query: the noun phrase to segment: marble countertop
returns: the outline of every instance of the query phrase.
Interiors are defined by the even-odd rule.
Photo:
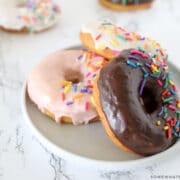
[[[180,0],[156,0],[151,9],[142,11],[117,13],[106,9],[99,5],[96,0],[79,0],[73,1],[59,0],[63,12],[59,24],[54,28],[48,31],[38,34],[32,34],[28,35],[22,34],[11,34],[0,31],[0,120],[0,180],[8,180],[12,179],[25,180],[39,179],[50,180],[82,180],[86,179],[109,180],[129,180],[136,179],[140,180],[147,179],[166,179],[157,175],[167,175],[171,179],[180,179],[180,166],[179,168],[180,157],[178,154],[162,164],[155,163],[151,166],[145,168],[132,171],[109,171],[105,170],[101,171],[97,171],[87,168],[81,164],[77,167],[62,158],[58,157],[50,152],[42,145],[38,141],[33,135],[30,130],[26,125],[21,110],[21,103],[20,105],[22,86],[33,66],[39,62],[42,57],[50,52],[69,46],[80,43],[79,36],[79,31],[82,24],[89,20],[106,18],[111,19],[129,30],[136,31],[160,42],[168,51],[172,62],[180,68],[180,55],[179,51],[180,33]]]

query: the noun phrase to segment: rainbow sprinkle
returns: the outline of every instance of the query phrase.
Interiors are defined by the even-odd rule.
[[[161,121],[159,119],[156,123],[157,126],[160,126],[161,125]]]
[[[141,49],[135,50],[137,49],[130,50],[130,54],[126,60],[126,64],[132,68],[140,68],[142,73],[143,73],[143,78],[140,84],[139,89],[139,96],[142,96],[144,88],[146,84],[147,80],[147,78],[154,78],[158,85],[162,90],[161,95],[162,102],[162,106],[158,112],[157,115],[158,120],[156,121],[156,125],[162,127],[162,128],[166,133],[167,138],[178,137],[180,137],[180,99],[177,99],[176,93],[177,91],[177,87],[173,81],[171,79],[170,74],[171,73],[167,72],[167,67],[166,60],[164,59],[159,59],[162,60],[157,62],[153,60],[156,58],[156,55],[151,55],[151,56],[144,51],[146,50]],[[144,63],[139,66],[138,65],[138,60],[139,62],[138,56],[143,57],[141,58],[145,59]],[[145,62],[147,59],[152,61],[149,63]]]
[[[89,108],[89,102],[85,102],[84,107],[86,112]]]
[[[70,106],[71,105],[75,102],[71,101],[68,101],[67,103],[66,101],[66,105]]]
[[[98,40],[103,36],[100,34],[94,39]]]
[[[65,94],[63,93],[61,93],[61,100],[64,101],[65,99]]]

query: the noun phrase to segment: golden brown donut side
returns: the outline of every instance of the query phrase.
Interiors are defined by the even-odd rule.
[[[69,117],[62,117],[60,121],[62,123],[69,124],[73,124],[72,119]],[[54,114],[47,109],[46,108],[43,114],[47,115],[49,117],[53,120],[55,121],[55,118]],[[99,121],[99,117],[95,117],[97,118],[92,119],[88,122],[91,122],[89,123]]]
[[[49,110],[46,108],[45,107],[44,112],[41,113],[49,117],[51,120],[56,121],[55,119],[55,115]],[[59,123],[60,121],[60,123],[69,124],[73,124],[72,118],[64,116],[60,119]],[[89,121],[89,123],[91,123],[99,121],[99,116],[98,116],[94,118]],[[34,105],[36,105],[36,103],[31,100]]]
[[[30,33],[30,32],[27,27],[26,29],[25,27],[19,30],[12,29],[8,29],[2,26],[0,26],[0,30],[2,30],[8,33],[14,33],[21,34],[22,32],[22,34],[26,33]],[[45,29],[44,29],[40,31],[34,31],[34,33],[37,33],[44,32],[50,29],[50,27]]]
[[[113,58],[117,56],[115,55],[114,55],[110,49],[111,48],[106,48],[102,50],[97,50],[95,47],[93,39],[91,35],[92,34],[86,33],[81,32],[80,34],[80,38],[84,46],[91,50],[92,51],[108,59],[113,59]]]
[[[129,149],[120,142],[112,131],[107,121],[104,113],[103,112],[102,107],[100,101],[100,96],[97,83],[99,78],[99,76],[98,76],[94,79],[93,94],[94,102],[96,107],[96,111],[97,110],[100,117],[100,119],[104,128],[105,129],[107,134],[110,138],[119,148],[123,150],[131,153],[136,153],[134,152],[133,151]]]
[[[8,29],[2,26],[0,26],[0,30],[2,30],[9,33],[28,33],[29,32],[27,28],[25,28],[18,30],[12,29]]]
[[[44,109],[44,110],[43,114],[47,116],[52,120],[55,121],[55,115],[47,109]],[[65,116],[61,118],[60,122],[62,123],[69,124],[73,124],[73,122],[71,118],[69,117],[65,117]],[[90,123],[94,122],[99,121],[99,117],[98,116],[94,118],[89,121]],[[34,102],[32,103],[36,105]]]

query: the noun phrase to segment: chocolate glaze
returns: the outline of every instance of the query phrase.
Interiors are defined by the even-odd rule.
[[[124,4],[123,1],[124,0],[106,0],[115,4]],[[144,4],[142,3],[146,4],[144,3],[149,3],[153,1],[154,0],[139,0],[138,3],[139,4]],[[134,0],[127,0],[126,3],[126,5],[131,5],[135,4],[136,1]]]
[[[159,117],[157,115],[162,104],[161,97],[162,88],[158,85],[156,80],[152,78],[148,78],[148,79],[141,97],[139,95],[139,88],[143,75],[139,68],[134,68],[134,69],[126,64],[127,57],[130,53],[130,50],[123,50],[119,56],[114,59],[107,65],[101,69],[100,74],[98,81],[98,87],[100,95],[100,100],[103,112],[105,115],[111,129],[117,138],[120,142],[133,151],[138,154],[145,156],[152,155],[157,153],[163,151],[172,145],[177,139],[173,137],[170,139],[168,139],[164,130],[163,131],[164,122],[159,126],[155,125]],[[144,59],[137,55],[133,55],[139,58],[139,62],[144,63],[144,61],[149,62],[152,60],[148,59]]]

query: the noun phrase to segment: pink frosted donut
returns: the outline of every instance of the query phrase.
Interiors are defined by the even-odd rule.
[[[86,51],[76,50],[66,50],[62,51],[58,51],[49,55],[42,60],[33,70],[30,74],[27,84],[27,88],[30,99],[37,105],[41,112],[49,116],[54,119],[58,123],[63,122],[68,123],[72,123],[75,125],[86,124],[90,121],[95,119],[98,115],[94,106],[91,100],[92,88],[92,81],[103,65],[107,62],[104,58],[91,53]]]

